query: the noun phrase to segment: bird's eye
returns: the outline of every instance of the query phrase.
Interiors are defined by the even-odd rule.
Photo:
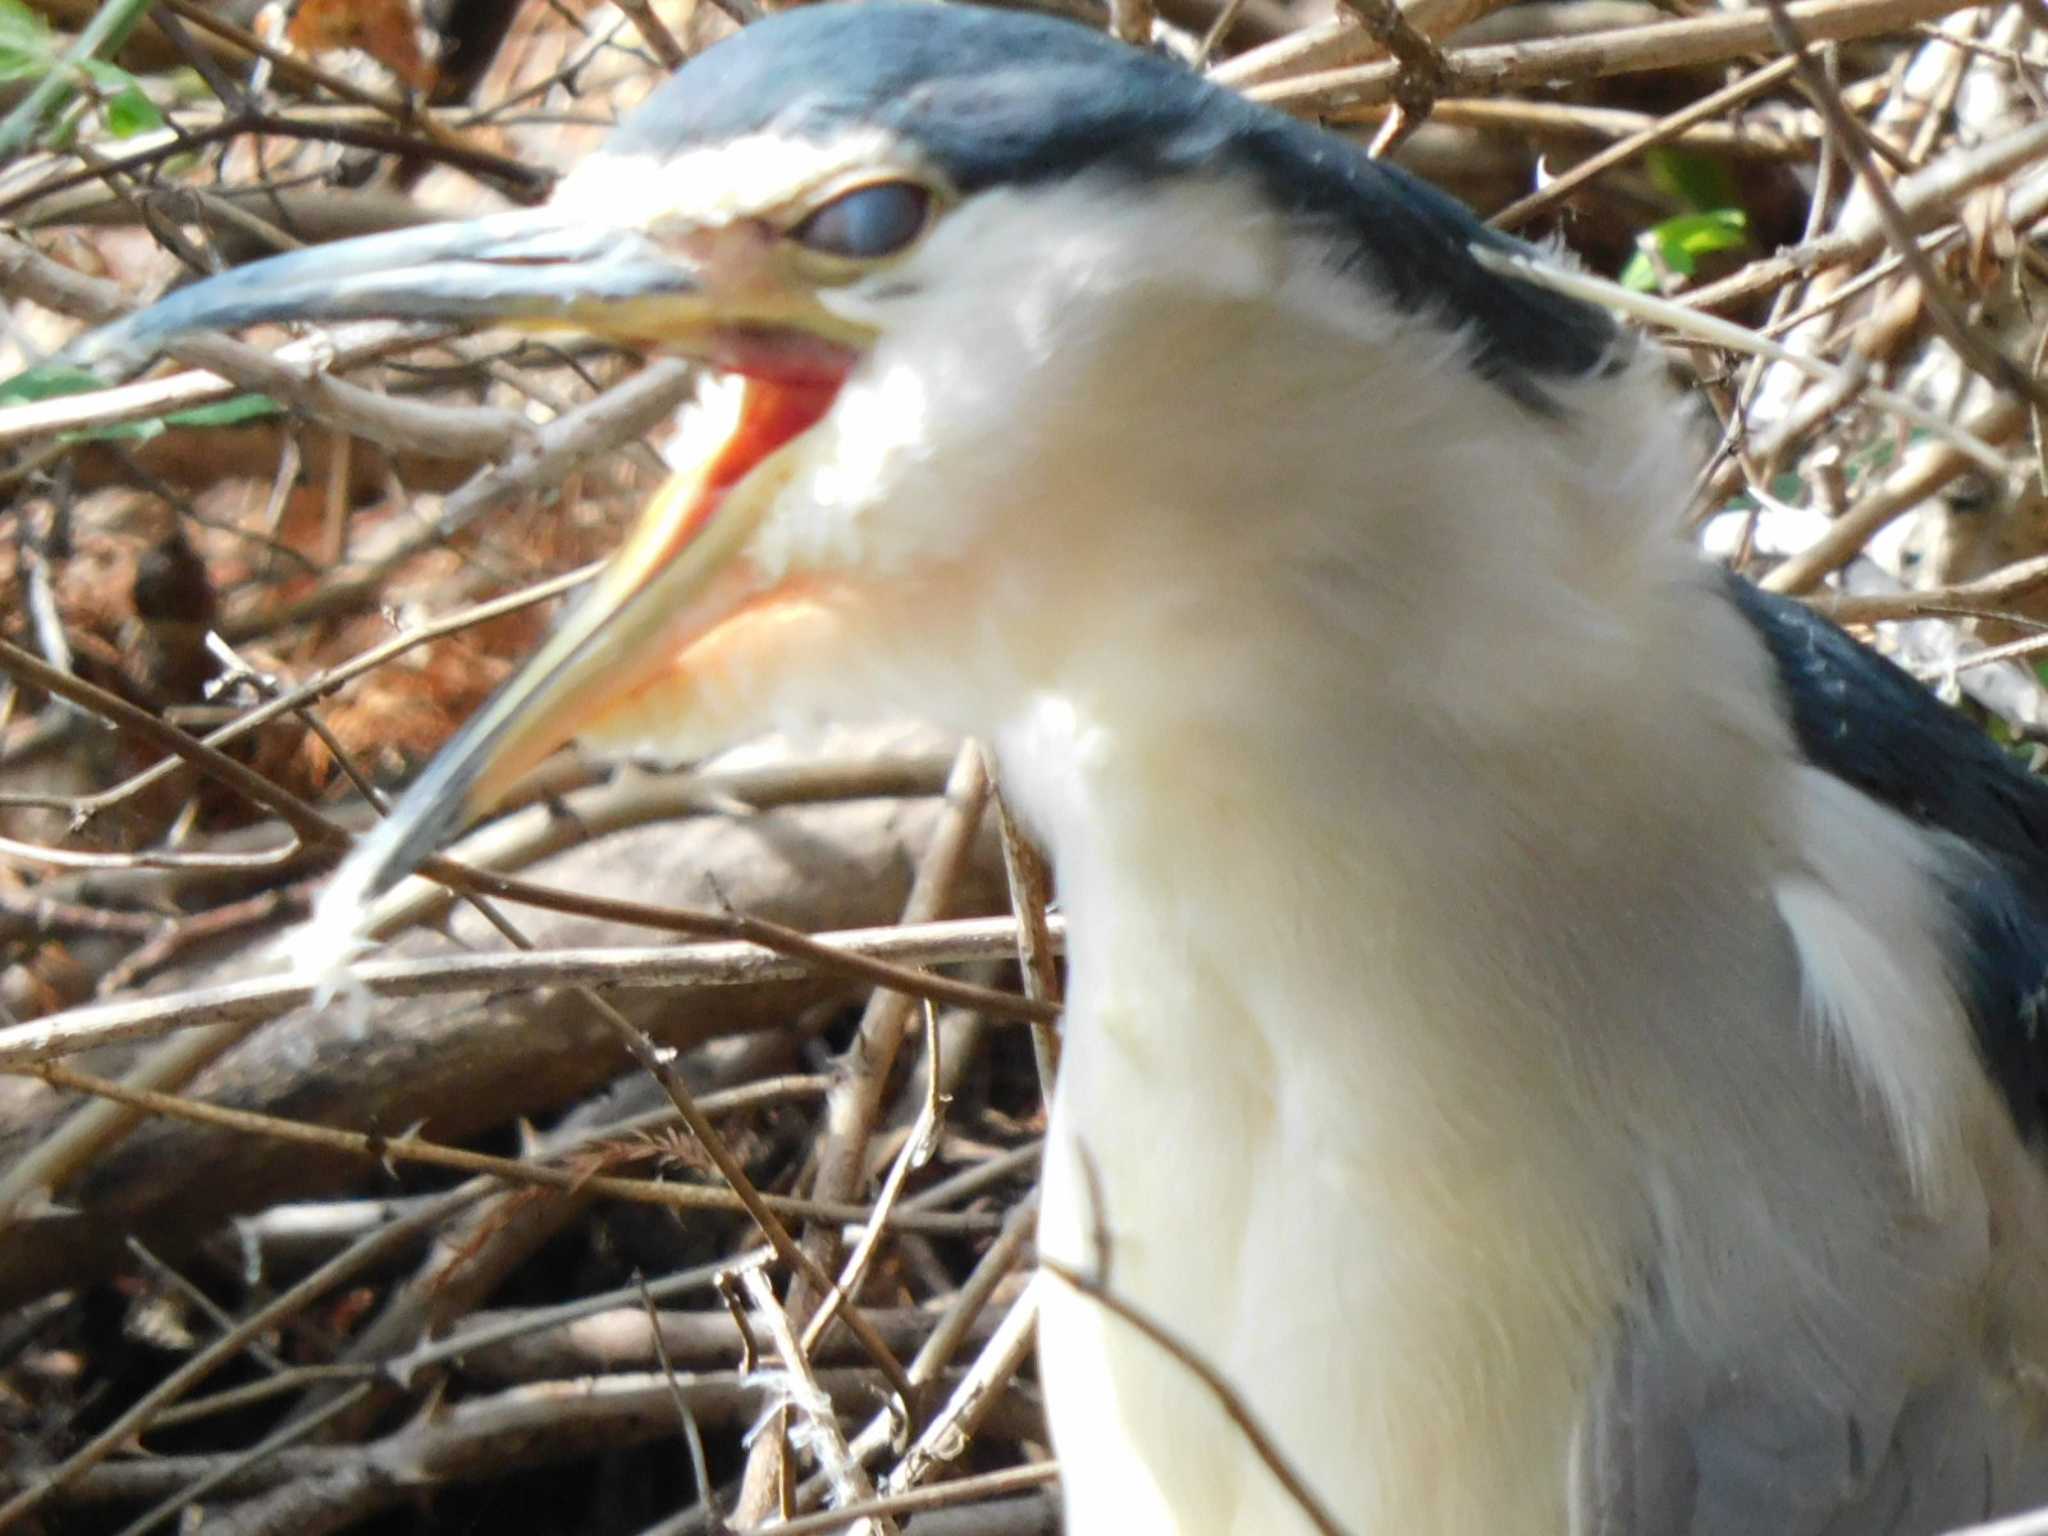
[[[911,181],[885,181],[857,187],[814,211],[791,231],[792,238],[809,249],[849,260],[873,260],[897,253],[915,240],[925,227],[931,199],[928,188]]]

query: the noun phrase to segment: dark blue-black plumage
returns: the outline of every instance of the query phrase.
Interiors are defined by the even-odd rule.
[[[1956,983],[1964,990],[1980,1054],[2023,1135],[2039,1145],[2048,1129],[2048,833],[2048,783],[2028,773],[1972,723],[1944,705],[1917,681],[1806,606],[1730,576],[1728,593],[1767,647],[1798,744],[1810,761],[1921,825],[1970,844],[1977,857],[1956,873],[1950,892],[1967,946],[1957,958]]]
[[[1601,310],[1484,270],[1468,254],[1474,242],[1514,251],[1525,247],[1483,227],[1458,202],[1337,137],[1212,85],[1171,58],[1135,50],[1075,23],[1011,12],[888,0],[794,10],[765,20],[689,63],[619,128],[606,152],[664,157],[761,133],[830,143],[855,125],[877,127],[914,146],[964,194],[1100,174],[1139,185],[1203,172],[1251,177],[1280,211],[1326,228],[1337,240],[1341,264],[1406,312],[1433,313],[1469,331],[1478,368],[1529,403],[1542,402],[1541,379],[1583,374],[1601,367],[1617,349],[1618,329]]]

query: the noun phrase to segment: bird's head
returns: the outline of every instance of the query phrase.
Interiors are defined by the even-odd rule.
[[[297,252],[203,281],[100,336],[101,352],[152,350],[175,332],[275,319],[393,318],[573,329],[701,359],[713,381],[679,433],[685,461],[618,554],[531,661],[444,751],[341,881],[354,899],[383,888],[541,756],[572,736],[696,751],[795,710],[908,709],[965,729],[991,730],[1020,699],[1068,684],[1156,692],[1161,652],[1230,631],[1238,578],[1280,554],[1313,586],[1317,562],[1341,557],[1314,518],[1372,494],[1425,495],[1365,449],[1333,463],[1329,411],[1411,422],[1438,387],[1481,392],[1490,410],[1543,418],[1551,380],[1595,370],[1613,338],[1602,317],[1481,272],[1465,248],[1485,236],[1456,205],[1327,136],[1212,87],[1178,65],[1059,21],[951,6],[877,3],[799,9],[751,27],[687,65],[541,208]]]

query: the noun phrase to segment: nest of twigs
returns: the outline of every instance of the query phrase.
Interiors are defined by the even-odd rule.
[[[278,331],[204,340],[133,386],[73,394],[52,354],[186,274],[304,243],[535,200],[674,64],[750,18],[756,2],[302,1],[295,11],[195,0],[134,4],[1,0],[0,126],[0,905],[0,1527],[70,1532],[391,1530],[420,1523],[590,1533],[714,1530],[737,1510],[838,1530],[829,1506],[878,1500],[914,1533],[1054,1530],[1059,1507],[1030,1364],[1030,1225],[1059,934],[1033,854],[1010,834],[975,750],[906,729],[662,774],[551,764],[454,854],[523,884],[516,905],[417,881],[385,901],[367,1001],[318,1002],[272,974],[271,946],[371,814],[363,797],[414,770],[536,640],[569,576],[606,552],[662,473],[657,449],[689,370],[605,347],[363,331],[331,357]],[[2021,749],[2036,734],[2043,550],[2038,222],[2048,210],[2048,15],[2037,0],[1795,0],[1785,5],[1601,0],[1174,0],[1046,0],[1047,7],[1171,50],[1281,110],[1319,117],[1651,301],[1710,445],[1690,513],[1716,553],[1858,625]]]

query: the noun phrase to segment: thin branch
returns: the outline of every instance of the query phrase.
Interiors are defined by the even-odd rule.
[[[776,1298],[771,1283],[758,1264],[742,1268],[738,1279],[755,1311],[766,1323],[787,1379],[779,1388],[787,1403],[809,1426],[802,1437],[833,1489],[845,1502],[873,1501],[875,1486],[848,1446],[830,1400],[820,1386],[812,1368],[806,1341],[799,1338],[791,1318]],[[880,1536],[899,1536],[892,1518],[878,1517]]]
[[[1689,19],[1625,27],[1562,40],[1446,49],[1443,94],[1484,95],[1521,87],[1550,86],[1633,72],[1716,63],[1773,49],[1772,21],[1767,12],[1742,10],[1709,13]],[[1297,115],[1316,116],[1395,99],[1401,67],[1388,61],[1251,86],[1248,96]],[[1787,8],[1806,36],[1815,41],[1841,41],[1891,32],[1948,14],[1975,0],[1796,0]]]
[[[2018,623],[2026,622],[2023,616],[1997,613],[1997,607],[2048,589],[2048,555],[2016,561],[1982,578],[1941,587],[1888,593],[1863,594],[1819,592],[1809,597],[1809,604],[1838,623],[1860,625],[1965,614]]]
[[[409,1163],[487,1175],[508,1184],[555,1189],[687,1212],[753,1213],[755,1205],[733,1189],[625,1178],[489,1155],[429,1142],[414,1136],[352,1132],[208,1103],[177,1095],[133,1088],[49,1061],[28,1072],[53,1087],[128,1105],[149,1115],[272,1140],[389,1167]],[[988,1229],[994,1223],[981,1217],[891,1212],[858,1205],[755,1193],[760,1207],[778,1215],[850,1225],[895,1221],[907,1228],[947,1233]]]
[[[1961,358],[1996,386],[2039,405],[2048,404],[2048,389],[1959,313],[1948,287],[1920,247],[1915,234],[1889,185],[1871,159],[1875,141],[1845,109],[1835,88],[1810,54],[1806,34],[1791,15],[1786,0],[1765,0],[1776,42],[1790,57],[1807,91],[1828,122],[1836,144],[1853,169],[1892,246],[1919,285],[1928,315]]]
[[[838,1509],[781,1520],[771,1520],[755,1528],[759,1536],[826,1536],[849,1529],[862,1520],[885,1516],[908,1515],[984,1502],[1058,1484],[1058,1464],[1042,1461],[957,1479],[940,1485],[884,1495],[859,1503],[850,1503]]]
[[[1408,20],[1394,0],[1339,0],[1339,4],[1357,18],[1366,34],[1389,55],[1397,71],[1391,96],[1396,110],[1382,126],[1369,151],[1375,159],[1388,154],[1428,118],[1437,98],[1445,94],[1450,75],[1442,52]]]
[[[795,957],[748,942],[714,942],[669,948],[569,949],[358,962],[351,975],[371,996],[393,998],[571,985],[629,987],[735,986],[798,980],[814,974],[813,956]],[[95,1004],[0,1029],[0,1070],[21,1070],[77,1052],[160,1037],[195,1026],[250,1025],[278,1017],[315,1000],[316,985],[287,975],[234,982],[147,998]],[[873,983],[868,967],[878,967],[899,985],[911,977],[927,992],[947,979],[908,969],[909,964],[956,964],[1005,958],[1014,953],[1018,930],[1013,918],[985,918],[847,931],[813,938],[818,951],[858,969],[858,980]],[[1022,1004],[1014,995],[974,988],[974,995]],[[1054,938],[1065,932],[1055,919]]]
[[[422,861],[419,872],[468,895],[496,897],[557,910],[570,910],[697,937],[741,940],[917,996],[969,1006],[999,1006],[1011,1014],[1034,1018],[1056,1017],[1057,1011],[1032,1000],[893,968],[864,956],[843,952],[794,930],[744,914],[695,912],[603,898],[577,897],[435,856]],[[352,835],[311,806],[233,759],[197,741],[115,695],[51,667],[21,648],[0,640],[0,668],[18,680],[88,708],[135,735],[198,766],[279,817],[309,846],[340,851],[353,843]]]
[[[184,1360],[49,1473],[31,1480],[0,1508],[0,1531],[22,1519],[113,1453],[131,1444],[163,1410],[242,1352],[247,1343],[260,1338],[340,1284],[404,1247],[481,1193],[482,1186],[467,1186],[426,1204],[406,1219],[394,1222],[320,1267],[254,1310],[237,1327]]]
[[[1681,137],[1687,129],[1711,119],[1782,82],[1798,67],[1794,59],[1778,59],[1660,119],[1557,175],[1539,188],[1491,216],[1487,222],[1496,228],[1514,230],[1614,167],[1623,164],[1650,147]]]
[[[539,202],[553,186],[556,177],[550,171],[488,151],[437,141],[433,137],[350,123],[301,121],[267,112],[233,118],[214,125],[151,142],[85,170],[54,175],[0,201],[0,223],[18,217],[41,199],[108,177],[144,170],[199,149],[251,134],[325,142],[400,156],[436,160],[499,185],[527,202]],[[183,19],[196,21],[195,13],[187,11]]]
[[[1052,886],[1051,871],[1045,859],[1023,834],[998,789],[995,807],[1013,913],[1019,924],[1019,968],[1025,995],[1033,1000],[1057,1006],[1060,1001],[1055,947],[1049,923]],[[1054,1023],[1034,1020],[1031,1025],[1035,1061],[1042,1097],[1050,1105],[1060,1052],[1060,1038]]]

